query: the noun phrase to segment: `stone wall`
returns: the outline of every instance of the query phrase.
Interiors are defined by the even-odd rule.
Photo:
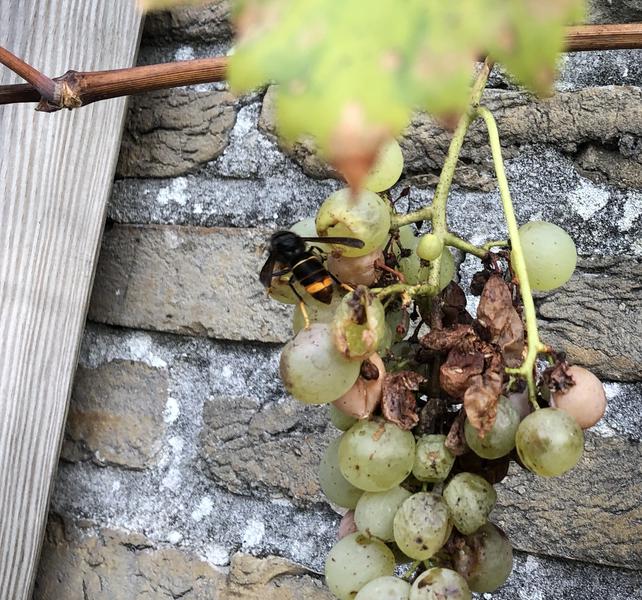
[[[305,407],[287,398],[276,376],[280,344],[290,337],[290,309],[267,301],[257,279],[269,231],[313,214],[321,199],[340,185],[303,145],[285,151],[274,138],[270,91],[235,100],[221,83],[148,94],[132,100],[82,349],[34,598],[40,600],[216,599],[331,600],[320,575],[325,554],[335,538],[339,517],[323,500],[315,474],[319,458],[333,432],[323,408]],[[517,550],[513,576],[491,599],[642,599],[642,292],[642,62],[640,50],[566,55],[555,97],[537,102],[497,73],[484,100],[497,114],[519,219],[542,218],[562,224],[576,239],[582,258],[572,281],[560,290],[536,298],[544,337],[606,380],[610,404],[604,421],[587,433],[586,454],[579,468],[556,480],[538,479],[516,469],[498,489],[500,500],[493,519],[507,531]],[[232,43],[226,2],[149,17],[139,58],[140,64],[224,53]],[[448,215],[453,229],[477,242],[506,235],[482,126],[471,129],[458,172]],[[401,141],[408,168],[398,189],[410,184],[410,208],[429,199],[450,138],[428,116],[418,115]],[[642,20],[640,0],[593,0],[592,14],[595,21]],[[464,282],[471,276],[475,262],[466,259],[458,270]]]

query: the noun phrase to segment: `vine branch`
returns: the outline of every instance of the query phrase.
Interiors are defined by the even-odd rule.
[[[0,105],[17,103],[38,102],[37,110],[51,112],[66,108],[77,108],[100,100],[189,85],[225,81],[228,60],[225,56],[105,71],[83,72],[71,70],[60,77],[51,79],[0,46],[0,62],[25,79],[26,84],[0,86]],[[631,24],[587,25],[566,28],[565,50],[569,52],[620,49],[642,48],[642,23]]]

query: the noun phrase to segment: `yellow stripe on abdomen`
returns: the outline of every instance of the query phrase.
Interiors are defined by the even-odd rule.
[[[332,285],[333,281],[331,277],[326,276],[323,280],[309,284],[305,288],[308,293],[312,295]]]

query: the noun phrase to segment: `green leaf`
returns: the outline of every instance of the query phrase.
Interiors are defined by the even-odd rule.
[[[239,0],[236,5],[239,36],[236,50],[230,61],[228,76],[232,89],[242,92],[273,82],[280,84],[276,101],[277,124],[282,137],[291,142],[305,134],[314,135],[322,152],[341,168],[348,161],[360,161],[357,177],[375,155],[377,147],[386,137],[399,135],[416,109],[425,110],[438,115],[450,115],[466,109],[474,61],[488,52],[501,59],[517,78],[537,91],[543,91],[550,81],[563,38],[563,22],[577,15],[583,0],[315,0]]]

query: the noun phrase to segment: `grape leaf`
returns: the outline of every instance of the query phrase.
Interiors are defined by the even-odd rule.
[[[378,148],[388,137],[398,135],[407,124],[413,111],[420,109],[445,117],[466,109],[474,60],[487,52],[503,61],[519,80],[541,92],[550,80],[563,39],[563,22],[577,16],[583,0],[458,0],[454,2],[439,0],[379,0],[375,3],[362,0],[236,0],[236,19],[239,32],[236,50],[230,61],[228,78],[233,90],[244,92],[274,81],[279,84],[276,101],[277,124],[281,135],[290,143],[307,134],[314,136],[321,152],[354,184],[363,176],[373,161]]]

